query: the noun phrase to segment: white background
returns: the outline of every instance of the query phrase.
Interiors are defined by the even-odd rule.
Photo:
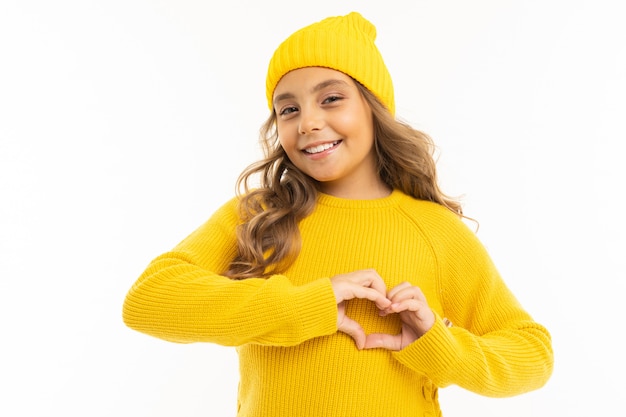
[[[441,186],[450,194],[464,196],[466,214],[481,221],[478,234],[523,305],[553,334],[556,363],[553,378],[539,391],[508,399],[486,399],[450,386],[440,392],[444,416],[568,416],[623,415],[624,341],[625,240],[623,143],[626,138],[626,31],[618,1],[316,1],[312,2],[164,0],[56,1],[2,0],[0,14],[0,416],[234,416],[238,373],[235,350],[207,344],[175,345],[134,332],[123,325],[120,312],[125,293],[152,258],[172,247],[232,196],[238,172],[258,157],[257,130],[267,114],[263,83],[268,60],[277,44],[298,28],[328,16],[358,10],[378,27],[378,42],[395,82],[398,115],[433,136],[439,147]]]

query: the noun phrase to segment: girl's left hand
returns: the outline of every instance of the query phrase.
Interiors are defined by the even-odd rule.
[[[428,305],[427,301],[423,293],[419,287],[414,286],[407,282],[403,282],[392,289],[388,292],[387,297],[391,302],[389,307],[380,311],[382,316],[394,313],[398,313],[401,320],[401,332],[396,335],[382,334],[380,333],[367,335],[364,348],[383,348],[396,351],[400,350],[412,343],[431,329],[434,324],[436,319],[434,314]]]

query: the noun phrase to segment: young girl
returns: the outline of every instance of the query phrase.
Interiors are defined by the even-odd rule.
[[[550,334],[525,311],[505,285],[481,243],[462,220],[461,206],[438,189],[431,138],[394,118],[394,95],[391,78],[375,44],[376,28],[356,12],[345,16],[331,17],[296,31],[278,47],[269,64],[266,88],[271,114],[263,129],[264,159],[243,171],[239,184],[244,192],[221,207],[211,218],[172,250],[154,259],[130,290],[124,304],[123,319],[130,328],[173,342],[207,342],[236,347],[241,365],[237,416],[303,417],[308,416],[440,416],[437,388],[454,384],[485,396],[512,396],[542,387],[551,374],[553,361]],[[250,186],[252,176],[261,178],[258,187]]]

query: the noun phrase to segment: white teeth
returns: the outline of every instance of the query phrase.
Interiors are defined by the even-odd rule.
[[[307,147],[304,151],[310,154],[313,154],[322,152],[335,146],[338,142],[339,141],[334,141],[336,142],[328,143],[308,148]]]

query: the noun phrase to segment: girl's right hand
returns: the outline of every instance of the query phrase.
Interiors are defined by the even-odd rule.
[[[375,303],[381,311],[386,309],[391,305],[391,301],[386,296],[387,291],[385,283],[375,270],[371,269],[360,270],[344,274],[337,275],[330,279],[336,299],[338,308],[338,330],[349,335],[354,339],[358,349],[362,349],[365,345],[366,335],[360,324],[349,317],[345,313],[345,301],[352,299],[367,299]]]

